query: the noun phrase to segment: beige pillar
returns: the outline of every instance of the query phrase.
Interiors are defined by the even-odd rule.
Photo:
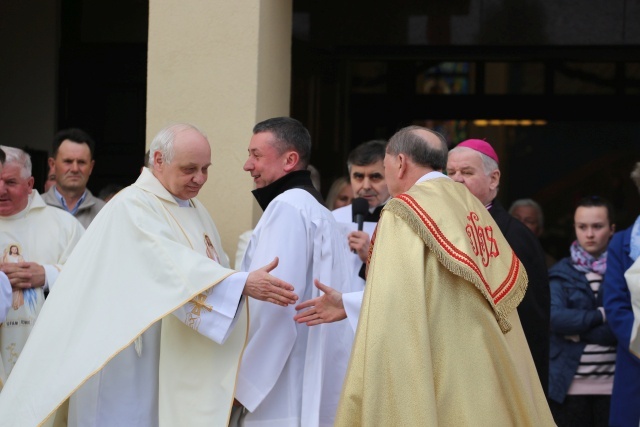
[[[147,93],[147,149],[156,132],[170,122],[180,121],[192,123],[200,127],[207,135],[212,148],[212,164],[208,181],[198,197],[208,209],[220,232],[224,248],[233,264],[239,235],[244,231],[254,227],[261,213],[251,194],[253,183],[248,173],[241,169],[247,157],[247,149],[254,124],[267,118],[289,114],[291,55],[292,0],[149,0],[148,74]]]

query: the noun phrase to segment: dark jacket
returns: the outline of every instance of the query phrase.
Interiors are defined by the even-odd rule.
[[[602,285],[603,289],[603,300],[606,313],[607,321],[618,341],[616,357],[616,369],[610,407],[610,426],[614,427],[629,426],[637,427],[640,422],[640,360],[629,351],[629,346],[634,318],[631,302],[631,296],[624,275],[625,271],[634,263],[630,256],[630,239],[632,227],[628,229],[615,233],[610,242],[607,251],[607,271]]]
[[[562,259],[549,270],[549,276],[551,296],[551,336],[549,390],[549,399],[562,403],[577,371],[582,354],[586,344],[598,344],[604,346],[612,346],[616,345],[616,339],[598,308],[603,306],[602,301],[603,292],[599,292],[597,299],[584,273],[577,270],[573,267],[570,256]],[[575,342],[564,338],[573,335],[580,335],[580,342]]]
[[[528,287],[524,298],[517,309],[520,319],[545,395],[548,394],[550,332],[550,296],[548,276],[544,252],[538,238],[521,222],[509,214],[498,201],[494,200],[489,211],[509,244],[525,268],[529,279]]]
[[[77,211],[74,215],[82,224],[86,230],[92,221],[105,204],[103,200],[96,197],[87,189],[86,190],[87,194],[83,202],[79,207]],[[58,199],[55,194],[55,184],[49,190],[42,195],[42,197],[48,205],[53,206],[66,211]]]

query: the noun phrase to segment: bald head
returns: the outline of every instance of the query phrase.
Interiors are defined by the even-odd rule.
[[[421,126],[409,126],[400,130],[393,135],[387,144],[384,164],[388,187],[392,196],[405,192],[416,183],[419,178],[431,171],[442,171],[446,166],[448,149],[446,139],[440,133]]]
[[[208,169],[211,164],[211,151],[209,143],[205,135],[197,127],[187,124],[175,124],[165,128],[158,133],[151,144],[150,153],[150,166],[154,175],[171,194],[179,199],[186,200],[196,196],[208,178]]]

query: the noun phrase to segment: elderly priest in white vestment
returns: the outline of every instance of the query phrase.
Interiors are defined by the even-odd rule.
[[[45,293],[53,289],[57,284],[57,279],[66,262],[85,230],[79,221],[67,212],[48,206],[34,187],[31,156],[25,151],[16,147],[0,146],[7,156],[0,177],[0,245],[2,256],[0,263],[0,271],[6,275],[10,282],[10,306],[0,329],[0,390],[2,388],[20,357],[45,301]]]
[[[0,397],[1,426],[29,427],[52,421],[55,410],[69,397],[68,426],[125,426],[129,427],[184,426],[227,426],[232,404],[236,375],[247,332],[246,295],[284,307],[297,301],[293,286],[269,274],[279,260],[248,273],[240,273],[230,269],[215,226],[206,209],[195,197],[206,181],[211,159],[210,143],[201,131],[189,124],[173,124],[160,131],[151,144],[151,165],[145,168],[136,182],[119,193],[100,211],[68,260],[42,310],[37,324]]]
[[[0,272],[0,323],[4,322],[6,318],[7,313],[12,304],[12,290],[11,285],[8,278],[4,272]],[[6,158],[5,152],[0,148],[0,175],[2,172],[2,167]]]

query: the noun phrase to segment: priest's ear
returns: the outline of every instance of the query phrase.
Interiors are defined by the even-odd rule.
[[[160,166],[161,167],[164,163],[163,154],[158,150],[154,152],[152,157],[153,161],[152,165],[150,163],[149,166],[150,167],[153,165],[153,169],[155,169]]]
[[[386,164],[385,169],[385,175],[391,174],[398,179],[403,179],[407,173],[408,157],[404,153],[400,153],[395,156],[386,155],[390,157],[385,160]]]
[[[398,155],[399,169],[399,178],[403,178],[406,175],[408,168],[409,157],[405,154],[403,153],[399,153]]]
[[[500,178],[501,174],[499,169],[495,169],[489,173],[491,174],[487,175],[489,176],[490,180],[490,182],[489,186],[491,190],[498,188],[500,182]]]
[[[299,169],[298,167],[300,160],[300,154],[292,150],[285,152],[284,157],[284,161],[283,170],[287,173],[291,172],[291,171]]]

